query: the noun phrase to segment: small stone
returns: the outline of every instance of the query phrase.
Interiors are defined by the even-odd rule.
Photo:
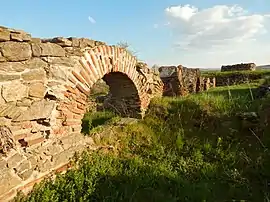
[[[48,42],[55,43],[63,47],[67,47],[72,46],[72,41],[69,40],[69,39],[62,37],[57,37],[52,39],[46,40],[44,40],[44,42]]]
[[[7,160],[7,164],[8,168],[12,168],[17,167],[20,163],[21,162],[24,160],[24,157],[21,155],[17,153],[11,157]]]
[[[26,171],[27,170],[29,170],[31,166],[29,161],[27,160],[23,160],[25,161],[22,161],[18,167],[17,166],[16,170],[18,173],[22,173]]]
[[[52,164],[49,160],[44,161],[46,162],[39,162],[37,167],[39,171],[39,172],[43,173],[44,172],[50,171],[50,169],[51,169],[53,165]]]
[[[0,42],[5,41],[9,41],[10,39],[10,32],[6,29],[4,29],[0,28]]]
[[[1,159],[0,162],[0,173],[1,171],[2,170],[6,170],[7,166],[7,162],[5,160]]]
[[[32,101],[32,100],[27,98],[23,98],[22,100],[17,101],[16,105],[19,107],[29,107],[31,105]]]
[[[5,63],[0,63],[0,71],[7,72],[21,72],[25,70],[26,69],[25,65],[20,62],[3,62]]]
[[[19,81],[14,81],[14,82],[6,84],[3,84],[2,89],[2,95],[5,101],[8,102],[20,100],[23,98],[28,96],[28,87],[24,85]]]
[[[49,118],[54,108],[55,104],[55,102],[54,101],[44,100],[43,98],[43,100],[35,102],[30,106],[28,110],[23,113],[17,118],[14,120],[12,121],[25,121],[32,120],[45,119]]]
[[[61,146],[56,144],[57,145],[52,145],[48,146],[44,152],[45,154],[50,156],[53,155],[54,155],[63,151],[62,147]]]
[[[2,172],[0,172],[0,195],[2,195],[10,190],[14,187],[22,183],[21,182],[21,181],[19,177],[13,174],[11,170],[9,169],[6,170]]]
[[[0,82],[9,81],[16,80],[20,79],[20,75],[14,74],[8,74],[0,73]]]
[[[46,74],[45,70],[44,70],[40,68],[41,69],[33,69],[29,71],[22,74],[22,79],[25,80],[29,81],[34,80],[40,80],[42,81],[46,78]]]
[[[44,97],[46,90],[46,89],[43,83],[33,83],[35,84],[31,84],[29,88],[29,96],[33,97],[42,98]]]
[[[27,170],[21,173],[18,173],[18,175],[21,179],[26,180],[30,177],[31,177],[31,176],[33,173],[33,169],[28,169],[30,170]]]
[[[23,61],[31,58],[32,54],[31,47],[28,43],[22,42],[18,42],[8,41],[6,42],[0,43],[0,48],[2,51],[3,56],[9,61]]]
[[[29,62],[28,60],[26,64],[27,68],[32,69],[43,69],[45,70],[47,68],[48,64],[46,62],[39,58],[33,58],[29,60]]]
[[[55,80],[61,80],[66,81],[68,78],[68,73],[69,73],[66,67],[59,66],[53,65],[54,66],[50,66],[50,70],[51,78]]]
[[[75,152],[70,150],[67,150],[62,152],[58,154],[57,154],[52,157],[52,160],[54,167],[64,164],[68,163],[71,157],[73,157],[73,156]]]
[[[65,56],[65,50],[60,46],[56,44],[50,43],[32,43],[32,46],[33,56],[37,57],[44,56],[49,56],[60,57]]]
[[[0,62],[5,62],[6,60],[5,56],[4,58],[1,52],[0,50]]]
[[[20,32],[18,33],[11,33],[11,40],[14,41],[21,41],[19,42],[26,41],[30,41],[31,39],[31,35],[24,32]]]

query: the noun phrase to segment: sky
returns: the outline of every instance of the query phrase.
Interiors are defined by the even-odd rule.
[[[153,0],[80,0],[76,1],[66,0],[15,0],[1,2],[0,25],[29,32],[34,37],[46,38],[59,36],[70,37],[85,37],[106,42],[112,45],[122,42],[127,42],[140,60],[145,62],[150,66],[155,65],[177,65],[181,64],[188,67],[211,68],[219,68],[223,65],[249,62],[253,62],[259,65],[270,64],[270,0]]]

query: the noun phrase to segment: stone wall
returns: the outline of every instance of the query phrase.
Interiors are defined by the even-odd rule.
[[[242,64],[226,65],[222,66],[221,69],[222,72],[227,71],[255,71],[256,69],[256,64],[252,63],[240,63]]]
[[[207,90],[211,87],[215,87],[215,79],[205,78],[201,77],[201,74],[199,69],[189,68],[184,67],[181,65],[177,66],[161,66],[159,69],[161,80],[163,81],[164,85],[163,95],[166,96],[184,96],[189,94]]]
[[[101,78],[109,85],[111,97],[107,100],[108,105],[123,115],[142,118],[152,97],[162,95],[163,84],[158,73],[151,70],[144,64],[137,62],[136,58],[128,53],[125,49],[114,46],[109,46],[102,42],[83,38],[67,38],[59,37],[51,39],[44,39],[32,38],[30,34],[23,31],[0,27],[0,152],[0,201],[6,201],[15,194],[17,190],[27,191],[33,184],[54,171],[62,170],[67,167],[69,159],[75,151],[80,151],[85,148],[93,145],[92,138],[81,135],[81,121],[86,110],[88,96],[94,83]]]
[[[232,73],[228,73],[222,74],[218,73],[211,75],[209,75],[210,79],[215,78],[216,82],[216,86],[220,86],[237,85],[242,84],[250,82],[264,78],[264,76],[263,74],[250,72],[251,73],[243,72],[230,72]]]

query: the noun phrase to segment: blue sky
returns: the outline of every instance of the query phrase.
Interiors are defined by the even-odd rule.
[[[49,0],[43,1],[39,0],[18,0],[16,1],[5,1],[1,2],[0,25],[24,30],[32,34],[32,36],[46,38],[46,37],[63,36],[87,37],[98,40],[104,41],[110,44],[115,44],[121,41],[128,42],[132,48],[138,52],[138,57],[146,62],[150,65],[157,64],[163,65],[180,64],[197,67],[219,67],[225,63],[248,62],[252,60],[260,64],[270,63],[269,52],[266,48],[261,48],[266,46],[265,42],[269,39],[267,35],[259,35],[257,31],[263,30],[258,24],[262,25],[267,32],[268,19],[270,12],[270,0],[191,0],[187,1],[181,0],[101,0],[82,0],[78,1],[64,0]],[[256,14],[263,17],[251,17],[244,21],[234,15],[233,23],[224,23],[224,16],[211,24],[202,17],[206,16],[209,20],[209,15],[192,15],[196,17],[183,20],[188,10],[188,3],[192,8],[197,8],[197,14],[206,9],[214,8],[207,13],[213,13],[218,10],[221,13],[227,12],[233,5],[237,5],[247,11],[248,14],[241,13],[241,16],[249,16]],[[223,39],[231,38],[240,41],[243,34],[243,30],[238,32],[237,36],[232,35],[237,23],[241,23],[245,24],[244,29],[252,33],[239,43],[236,48],[235,44],[229,46],[227,42],[220,45],[223,41],[222,34],[232,29],[232,32],[227,34]],[[191,40],[187,37],[194,36],[196,29],[198,33],[202,33],[187,44],[182,44],[183,41]],[[261,54],[254,55],[254,48],[262,51]],[[203,23],[210,27],[215,27],[206,30],[202,27]],[[88,20],[89,16],[94,19],[97,23],[92,23]],[[215,8],[216,5],[222,5],[226,6],[221,9]],[[209,40],[208,36],[213,39],[217,37],[217,41]],[[233,49],[237,51],[233,53],[229,51]],[[256,45],[253,39],[257,40]],[[247,38],[250,42],[246,43]]]

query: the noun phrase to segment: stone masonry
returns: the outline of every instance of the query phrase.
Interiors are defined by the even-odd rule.
[[[109,46],[102,42],[83,38],[66,38],[60,37],[49,39],[32,38],[30,34],[23,31],[0,27],[0,125],[2,129],[0,145],[3,151],[0,157],[0,201],[7,201],[15,195],[18,190],[27,191],[37,182],[51,173],[66,169],[70,158],[74,153],[88,147],[93,147],[92,138],[81,135],[81,121],[86,110],[86,102],[92,86],[98,80],[102,78],[110,87],[110,96],[107,101],[111,107],[122,115],[141,118],[144,114],[152,97],[162,95],[163,85],[158,72],[149,69],[144,63],[140,63],[124,49],[116,46]],[[10,142],[11,148],[4,147],[5,142]]]
[[[240,63],[242,64],[227,65],[223,65],[221,68],[221,70],[222,72],[227,71],[255,71],[256,69],[256,64],[254,63]]]
[[[212,87],[215,87],[215,78],[209,79],[211,78],[205,78],[201,77],[201,75],[200,70],[196,68],[197,69],[182,67],[184,66],[181,65],[177,66],[161,66],[159,69],[161,80],[163,81],[164,85],[163,95],[166,96],[184,96],[189,94],[207,90]]]

